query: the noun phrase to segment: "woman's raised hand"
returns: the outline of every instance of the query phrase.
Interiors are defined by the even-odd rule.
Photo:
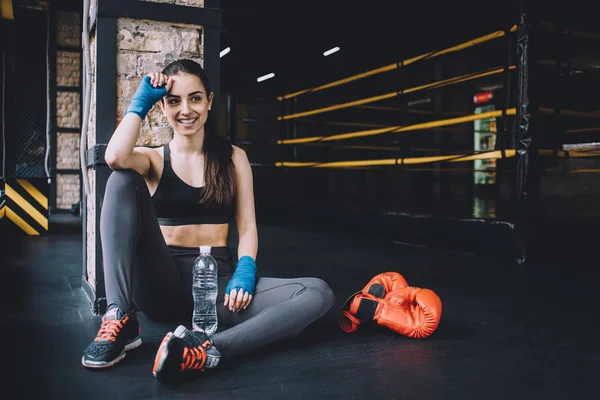
[[[125,113],[135,113],[143,120],[155,103],[163,98],[171,88],[173,79],[161,73],[149,73],[143,78],[138,87]]]

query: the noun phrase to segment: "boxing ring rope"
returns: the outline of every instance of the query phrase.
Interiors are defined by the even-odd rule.
[[[375,160],[340,161],[332,162],[290,162],[282,161],[273,163],[277,167],[306,167],[325,168],[362,167],[419,164],[425,163],[470,161],[488,159],[510,158],[515,156],[516,149],[506,149],[503,156],[501,150],[468,155],[463,154],[457,155],[448,155],[429,157],[410,157]],[[395,127],[350,133],[325,137],[304,138],[285,141],[278,141],[278,143],[285,142],[285,144],[302,144],[311,141],[319,141],[338,140],[396,132],[405,132],[455,124],[496,117],[516,115],[516,108],[505,110],[500,110],[463,117],[428,122],[402,127]],[[548,156],[556,158],[596,157],[600,154],[580,151],[558,151],[550,149],[540,149],[536,153],[541,156]],[[577,112],[570,110],[558,110],[564,111],[563,115],[574,116],[584,116],[598,118],[600,115],[595,113]],[[540,108],[541,113],[555,114],[556,110],[549,108]]]
[[[292,139],[278,140],[276,144],[299,144],[317,141],[324,141],[343,140],[353,138],[379,135],[387,133],[395,133],[429,129],[439,127],[441,127],[479,120],[498,117],[505,115],[516,115],[516,109],[512,108],[507,110],[500,110],[487,112],[479,114],[473,114],[466,116],[442,120],[419,123],[407,126],[394,126],[385,128],[346,133],[329,136],[322,136],[302,138]]]
[[[504,67],[495,67],[485,71],[471,73],[434,82],[414,87],[396,91],[380,95],[321,108],[278,117],[278,120],[288,120],[342,109],[371,103],[425,90],[436,89],[442,87],[465,82],[506,72]],[[510,65],[508,70],[513,70],[517,67]]]
[[[404,132],[428,129],[452,125],[484,119],[499,117],[504,115],[511,116],[516,115],[516,109],[512,108],[507,110],[500,110],[477,114],[470,114],[466,116],[442,120],[420,123],[408,126],[395,126],[369,130],[325,136],[321,136],[292,139],[277,140],[276,144],[300,144],[318,141],[323,141],[342,140],[359,137],[363,137],[391,133]],[[557,115],[573,117],[581,117],[600,118],[600,112],[587,112],[541,107],[538,112],[548,115]]]
[[[427,171],[436,173],[427,179],[468,179],[479,184],[509,185],[514,193],[508,198],[506,194],[495,194],[497,202],[502,196],[516,206],[507,216],[515,223],[515,235],[519,244],[517,260],[523,263],[530,200],[534,200],[535,185],[539,177],[538,164],[544,171],[578,174],[598,174],[600,168],[587,168],[580,163],[559,162],[567,166],[577,166],[571,170],[552,168],[559,160],[600,158],[600,143],[586,150],[565,142],[592,141],[584,135],[588,132],[598,132],[600,128],[586,123],[586,119],[600,118],[600,111],[586,110],[588,104],[568,103],[553,95],[546,97],[536,90],[544,77],[554,75],[556,70],[560,76],[585,76],[584,72],[600,72],[591,61],[581,58],[572,58],[536,53],[542,46],[531,49],[532,25],[522,8],[520,22],[506,30],[500,30],[442,50],[429,52],[378,68],[321,85],[276,97],[283,106],[278,116],[272,114],[270,122],[284,122],[280,136],[271,136],[271,142],[248,141],[243,144],[274,146],[282,151],[263,162],[250,165],[280,169],[331,169],[374,170],[392,168],[405,172]],[[500,63],[483,57],[476,66],[444,69],[446,60],[439,57],[434,66],[435,81],[423,84],[355,100],[327,101],[318,108],[308,106],[309,110],[298,110],[297,103],[284,104],[285,100],[296,99],[305,94],[319,92],[387,72],[401,69],[419,62],[467,49],[503,37],[506,41],[507,56]],[[466,92],[475,91],[493,93],[494,100],[474,101],[475,107],[460,102],[452,105],[459,111],[442,111],[442,97],[446,99],[445,92],[432,96],[435,90],[466,82]],[[311,117],[349,108],[391,112],[375,120],[379,123],[327,121]],[[410,109],[406,98],[394,103],[386,101],[420,93],[429,106]],[[462,134],[472,135],[476,133],[489,134],[491,138],[469,150],[464,150],[470,139]],[[426,135],[398,135],[370,144],[368,140],[348,143],[344,141],[428,130]],[[358,157],[353,153],[338,153],[338,149],[385,151],[380,159],[375,156]],[[564,29],[554,29],[560,34],[595,40],[600,39],[600,35]],[[364,120],[363,113],[340,113],[339,120],[347,115]],[[340,132],[324,125],[350,127],[349,132]],[[491,127],[478,129],[476,121],[489,122]],[[461,71],[450,79],[440,74],[445,72]],[[499,160],[478,167],[476,160]],[[492,180],[475,176],[474,172],[489,174]],[[565,117],[567,122],[555,123],[551,117]],[[314,156],[301,149],[316,146]],[[504,52],[494,45],[491,51],[502,56]],[[550,139],[558,130],[562,136]],[[304,172],[299,175],[300,183],[305,177]],[[458,136],[443,132],[460,132]],[[476,70],[465,74],[465,68]]]
[[[392,64],[378,68],[345,78],[316,87],[302,90],[281,96],[276,99],[281,101],[291,99],[307,93],[311,93],[341,85],[374,75],[390,71],[410,65],[422,60],[426,60],[443,55],[460,51],[504,36],[508,33],[505,31],[496,31],[491,33],[445,49],[437,51],[432,51]],[[510,28],[510,32],[515,32],[518,26],[515,25]]]
[[[585,128],[571,129],[564,131],[567,133],[580,133],[589,132],[600,131],[600,127],[592,127],[590,128]]]
[[[326,162],[322,163],[318,162],[277,162],[273,165],[277,167],[303,167],[326,168],[377,166],[408,165],[444,162],[461,162],[485,159],[492,159],[503,158],[500,150],[493,151],[475,154],[457,154],[440,156],[424,157],[406,157],[375,160],[360,160],[344,161]],[[514,150],[506,150],[506,157],[513,157],[515,154]]]
[[[386,151],[393,151],[432,152],[455,151],[459,151],[465,153],[473,150],[461,149],[435,148],[431,147],[395,146],[396,142],[391,145],[384,144],[380,145],[346,145],[321,142],[311,142],[301,144],[308,147],[312,146],[337,149],[356,149],[363,150]],[[277,146],[277,144],[273,142],[258,142],[243,140],[238,143],[241,145],[254,145],[273,146]],[[472,130],[454,129],[453,130],[447,129],[452,132],[463,132],[474,133]]]
[[[384,159],[366,160],[354,160],[327,162],[307,162],[285,161],[274,162],[273,166],[278,167],[285,167],[338,168],[351,168],[362,167],[385,166],[410,165],[448,162],[449,163],[466,162],[478,160],[486,160],[516,157],[516,149],[506,149],[504,157],[501,150],[497,150],[468,154],[456,154],[439,156],[421,157],[405,157]],[[600,157],[600,150],[594,152],[554,150],[550,149],[541,149],[537,151],[539,155],[561,158],[575,158]]]
[[[356,108],[379,110],[405,112],[411,114],[431,115],[435,114],[446,115],[452,115],[457,116],[470,115],[463,112],[453,112],[449,111],[441,112],[437,112],[429,110],[409,109],[398,107],[387,106],[361,105]]]
[[[378,128],[385,127],[385,124],[369,123],[352,122],[334,121],[328,121],[306,120],[300,120],[296,122],[309,123],[314,123],[323,125],[336,126],[348,126],[363,127]]]
[[[539,149],[538,154],[545,156],[552,156],[556,155],[560,158],[571,158],[594,157],[600,156],[600,143],[582,143],[580,144],[563,144],[563,150],[549,149]],[[410,147],[408,146],[403,147],[391,146],[363,145],[329,145],[318,142],[316,143],[307,143],[306,146],[324,146],[340,149],[360,149],[369,150],[392,151],[435,152],[452,151],[448,149],[436,148],[427,147],[429,148]],[[240,144],[249,145],[254,144],[253,142],[243,141]],[[459,151],[462,153],[469,153],[471,150],[455,150],[453,151]],[[472,154],[479,154],[482,152],[475,152]],[[313,164],[309,162],[308,164]]]
[[[384,94],[367,98],[352,101],[297,113],[280,116],[276,119],[281,120],[287,120],[324,113],[351,107],[363,106],[363,105],[388,99],[395,97],[426,90],[435,89],[442,87],[465,82],[498,74],[505,72],[505,67],[495,67],[485,71],[471,73],[434,82],[418,86]],[[545,65],[550,65],[555,61],[547,60],[543,60]],[[511,65],[508,69],[511,71],[516,69],[516,65]]]

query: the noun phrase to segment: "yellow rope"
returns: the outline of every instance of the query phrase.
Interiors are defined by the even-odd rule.
[[[319,163],[320,162],[276,162],[275,167],[302,167],[325,168],[348,168],[397,165],[412,165],[445,162],[454,163],[481,160],[499,159],[503,158],[501,150],[495,150],[473,154],[458,154],[437,156],[396,158],[368,160],[357,160],[339,161]],[[559,151],[555,154],[554,150],[548,149],[540,149],[537,153],[543,156],[554,156],[561,158],[596,157],[600,156],[598,153],[578,152],[569,152]],[[583,169],[579,170],[572,170],[573,173],[593,173],[600,172],[600,169]],[[516,156],[516,149],[505,149],[505,158],[511,158]]]
[[[503,31],[496,31],[491,33],[468,41],[440,51],[433,51],[410,58],[397,63],[392,64],[378,68],[345,78],[332,82],[313,88],[301,90],[296,92],[277,97],[277,99],[281,101],[296,97],[306,93],[318,91],[337,86],[361,79],[381,73],[394,70],[417,62],[424,59],[429,59],[446,54],[459,51],[471,47],[502,37],[507,34]],[[518,28],[514,24],[509,31],[514,33]]]
[[[451,85],[502,73],[505,69],[502,67],[496,67],[487,71],[471,73],[434,82],[406,89],[400,91],[392,92],[376,96],[334,105],[321,108],[278,117],[278,120],[288,120],[327,112],[371,103],[387,99],[402,95]],[[516,68],[513,64],[508,70],[513,70]]]
[[[384,128],[361,131],[334,135],[325,137],[321,136],[294,139],[278,140],[276,144],[295,144],[308,143],[318,141],[326,141],[343,140],[352,138],[378,135],[386,133],[406,132],[410,131],[430,129],[435,127],[439,127],[452,125],[484,119],[497,117],[501,117],[503,113],[501,109],[484,113],[448,119],[415,124],[407,126],[395,126]],[[516,115],[516,108],[506,109],[506,115]]]

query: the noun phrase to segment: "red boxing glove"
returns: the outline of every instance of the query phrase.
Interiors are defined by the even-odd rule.
[[[358,325],[367,320],[373,320],[372,313],[372,301],[383,298],[389,293],[395,290],[408,287],[408,284],[403,276],[396,272],[384,272],[373,277],[361,291],[354,294],[347,300],[338,321],[342,329],[347,332],[353,332],[357,329]],[[364,299],[363,307],[361,309],[361,302]]]
[[[408,287],[408,283],[402,275],[396,272],[386,272],[379,274],[372,278],[363,290],[364,294],[367,287],[367,293],[373,294],[377,297],[382,298],[388,293],[396,289]]]
[[[426,289],[414,287],[407,287],[394,290],[386,295],[384,299],[380,300],[378,305],[374,312],[373,319],[380,325],[385,326],[404,336],[417,339],[429,337],[437,328],[440,321],[442,310],[442,304],[438,295],[430,289]]]

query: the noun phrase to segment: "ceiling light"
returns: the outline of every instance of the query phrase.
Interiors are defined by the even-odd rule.
[[[221,58],[230,52],[230,47],[228,47],[224,49],[220,52],[220,58]]]
[[[340,48],[336,46],[337,47],[332,48],[328,50],[323,53],[323,56],[327,56],[332,54],[340,50]]]
[[[276,75],[274,73],[271,73],[264,75],[258,78],[257,77],[257,82],[261,82],[268,79],[272,78]]]

